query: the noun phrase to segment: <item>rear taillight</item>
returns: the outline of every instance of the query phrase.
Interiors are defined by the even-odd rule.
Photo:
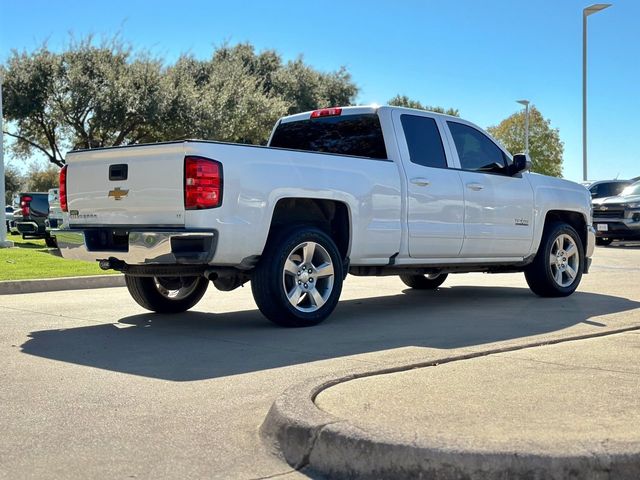
[[[185,159],[185,170],[184,187],[185,209],[190,210],[214,208],[220,206],[222,201],[222,165],[217,161],[200,157],[188,156]]]
[[[341,115],[342,110],[343,109],[339,107],[336,107],[332,108],[326,108],[318,110],[312,112],[310,118],[315,118],[333,116],[337,116]]]
[[[32,197],[27,195],[21,197],[20,205],[23,218],[24,217],[28,217],[30,214],[30,202],[32,201]]]
[[[59,198],[61,210],[64,212],[68,212],[67,195],[67,165],[64,165],[60,171],[59,178]]]

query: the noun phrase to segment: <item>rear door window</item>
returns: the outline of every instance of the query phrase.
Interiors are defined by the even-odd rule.
[[[442,168],[447,168],[446,156],[439,131],[435,120],[432,118],[415,115],[402,114],[401,121],[409,152],[411,162],[417,164],[429,167]]]
[[[356,156],[378,159],[388,159],[379,117],[375,114],[359,114],[326,117],[282,123],[276,128],[269,146],[273,147]]]

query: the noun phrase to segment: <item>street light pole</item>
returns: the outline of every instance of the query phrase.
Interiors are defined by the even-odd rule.
[[[7,231],[6,228],[5,181],[3,142],[3,121],[2,98],[2,76],[0,72],[0,248],[12,247],[13,243],[6,240]]]
[[[582,120],[583,126],[583,181],[587,181],[588,174],[587,165],[587,17],[593,14],[608,8],[612,4],[595,4],[583,9],[583,67],[582,78],[583,94],[582,98],[583,104],[583,116]]]
[[[525,106],[525,153],[529,155],[529,104],[530,104],[529,100],[519,100],[516,102],[524,106]]]

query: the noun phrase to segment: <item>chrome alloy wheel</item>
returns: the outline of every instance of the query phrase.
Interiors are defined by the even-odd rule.
[[[291,305],[301,312],[314,312],[323,306],[327,301],[332,293],[334,282],[334,269],[331,257],[326,249],[316,242],[309,241],[297,245],[289,254],[284,265],[282,281],[285,293]]]
[[[170,300],[181,300],[189,296],[198,286],[198,277],[192,277],[191,282],[185,283],[180,277],[154,277],[154,282],[159,293],[164,297]]]
[[[557,237],[553,243],[550,253],[549,261],[552,275],[556,284],[562,287],[568,287],[575,281],[580,264],[579,252],[575,241],[569,234],[562,234]]]

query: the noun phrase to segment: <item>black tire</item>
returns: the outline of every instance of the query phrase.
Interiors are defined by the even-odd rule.
[[[597,237],[596,238],[596,245],[601,246],[606,246],[610,245],[613,241],[613,238]]]
[[[251,283],[254,300],[264,316],[275,324],[286,327],[303,327],[317,325],[331,314],[339,301],[343,280],[343,264],[341,256],[333,240],[324,232],[318,228],[307,226],[301,226],[277,233],[269,241],[259,263],[253,273]],[[333,276],[320,277],[320,268],[314,273],[303,273],[302,278],[309,278],[309,283],[301,283],[295,275],[285,273],[285,263],[291,258],[298,258],[291,262],[298,272],[305,269],[307,264],[302,256],[304,247],[308,242],[315,243],[315,254],[309,262],[313,270],[321,265],[315,264],[323,261],[322,265],[327,265],[328,258],[318,260],[329,255],[333,270]],[[297,307],[291,303],[287,295],[287,288],[291,292],[297,289]],[[314,284],[317,288],[315,294],[321,294],[322,303],[314,299],[311,291],[302,291],[303,287],[314,289]],[[301,252],[299,258],[295,252]]]
[[[443,284],[449,274],[439,274],[434,276],[424,275],[400,275],[400,278],[404,284],[411,288],[419,290],[431,290],[436,289]]]
[[[58,246],[57,241],[55,237],[48,236],[46,237],[45,238],[45,243],[47,247],[52,248],[58,248]]]
[[[584,268],[585,257],[582,242],[575,229],[566,223],[554,222],[545,227],[540,246],[533,262],[527,266],[524,273],[527,283],[532,291],[536,294],[543,297],[563,297],[572,294],[579,285]],[[576,249],[577,261],[573,261],[573,255],[557,255],[558,249],[555,243],[560,237],[564,238],[561,253],[565,252],[566,239],[563,235],[568,236],[572,239]],[[563,270],[561,265],[551,265],[551,259],[552,252],[560,263],[571,266],[575,274],[574,278],[568,269]],[[556,280],[560,269],[559,279],[564,282],[566,277],[566,285],[560,283]]]
[[[198,303],[208,288],[209,281],[203,277],[136,277],[125,274],[125,282],[130,294],[137,303],[145,309],[159,313],[178,313],[186,311]],[[166,291],[178,291],[178,298],[170,298]],[[180,289],[185,289],[181,293]]]

